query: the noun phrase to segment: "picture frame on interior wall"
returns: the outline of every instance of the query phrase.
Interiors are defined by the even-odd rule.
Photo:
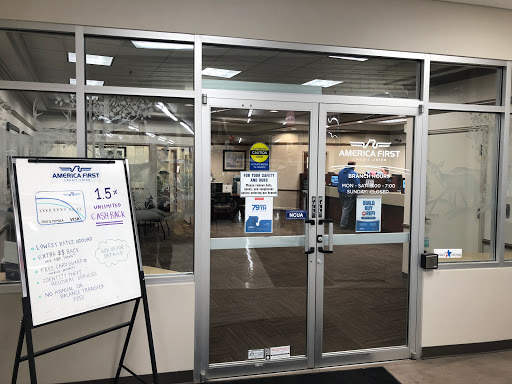
[[[238,150],[223,150],[223,171],[245,171],[246,165],[246,152]]]
[[[122,159],[126,158],[126,147],[121,147],[110,145],[105,145],[100,148],[100,146],[96,146],[95,149],[95,158],[120,159]]]

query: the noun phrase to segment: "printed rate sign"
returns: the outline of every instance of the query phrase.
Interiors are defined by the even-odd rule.
[[[382,200],[381,196],[374,197],[357,196],[356,207],[356,232],[381,232],[381,214]]]
[[[15,158],[14,162],[25,254],[25,271],[28,283],[33,324],[35,326],[133,299],[141,295],[137,255],[124,162],[120,160],[104,163],[43,162],[31,162],[27,159]]]
[[[272,220],[273,216],[273,197],[247,197],[245,203],[245,233],[272,233],[273,229],[273,224]]]

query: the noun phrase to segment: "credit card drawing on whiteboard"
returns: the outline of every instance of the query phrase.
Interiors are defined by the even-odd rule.
[[[41,191],[36,193],[35,199],[38,223],[42,225],[49,225],[73,223],[80,222],[84,222],[86,218],[86,211],[84,195],[82,191]]]

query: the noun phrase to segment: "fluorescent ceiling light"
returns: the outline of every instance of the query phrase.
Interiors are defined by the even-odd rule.
[[[240,73],[241,73],[241,71],[229,70],[225,69],[213,68],[208,67],[202,71],[202,74],[208,76],[218,77],[227,78],[231,78]]]
[[[193,44],[171,43],[166,42],[146,41],[140,41],[132,40],[133,45],[137,48],[149,49],[172,50],[191,50],[194,48]]]
[[[328,56],[331,58],[347,60],[358,61],[363,62],[368,60],[368,58],[353,57],[349,56]]]
[[[249,118],[248,117],[247,123],[250,123],[251,119]]]
[[[96,65],[107,66],[111,66],[114,58],[109,56],[91,55],[87,54],[86,57],[86,64]],[[72,63],[76,62],[76,53],[72,52],[68,52],[68,60],[71,64]]]
[[[241,138],[239,138],[239,145],[241,143],[243,139]]]
[[[161,136],[157,138],[159,139],[157,140],[161,141],[165,141],[167,140],[163,137]]]
[[[407,121],[407,119],[405,118],[399,118],[395,119],[393,119],[381,121],[379,122],[385,124],[402,123]]]
[[[86,84],[88,85],[95,86],[102,86],[104,85],[104,81],[94,80],[86,80]],[[76,85],[76,79],[72,78],[70,78],[70,84],[75,85]]]
[[[253,111],[251,108],[248,113],[248,117],[252,117],[251,116],[253,112]]]
[[[276,143],[282,140],[282,138],[275,140],[275,144]]]
[[[104,135],[111,138],[115,136],[111,133],[107,133],[107,134]]]
[[[193,135],[194,135],[194,133],[188,125],[182,121],[180,121],[180,125],[182,125],[187,131]]]
[[[326,87],[330,87],[339,84],[343,83],[343,81],[326,80],[316,79],[315,79],[308,82],[301,84],[304,85],[313,86]]]
[[[172,140],[168,140],[168,143],[172,144],[176,143]]]
[[[132,130],[139,131],[139,128],[136,127],[132,125],[128,125],[128,128]]]
[[[160,109],[162,112],[173,120],[178,122],[178,118],[175,117],[162,102],[159,102],[155,104],[156,108]]]
[[[154,138],[156,135],[152,133],[148,132],[146,132],[146,136],[147,135]]]
[[[272,113],[276,113],[280,111],[276,110],[270,110],[269,112]]]
[[[99,116],[98,119],[103,120],[107,123],[112,123],[112,121],[106,117],[104,116]]]

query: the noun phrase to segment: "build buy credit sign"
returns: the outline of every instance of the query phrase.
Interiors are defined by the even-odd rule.
[[[372,197],[362,196],[357,196],[356,207],[356,232],[381,232],[381,220],[382,200],[381,196]]]
[[[263,143],[255,143],[250,149],[250,171],[260,170],[267,171],[269,170],[269,160],[270,158],[269,153],[269,149],[267,145]]]

